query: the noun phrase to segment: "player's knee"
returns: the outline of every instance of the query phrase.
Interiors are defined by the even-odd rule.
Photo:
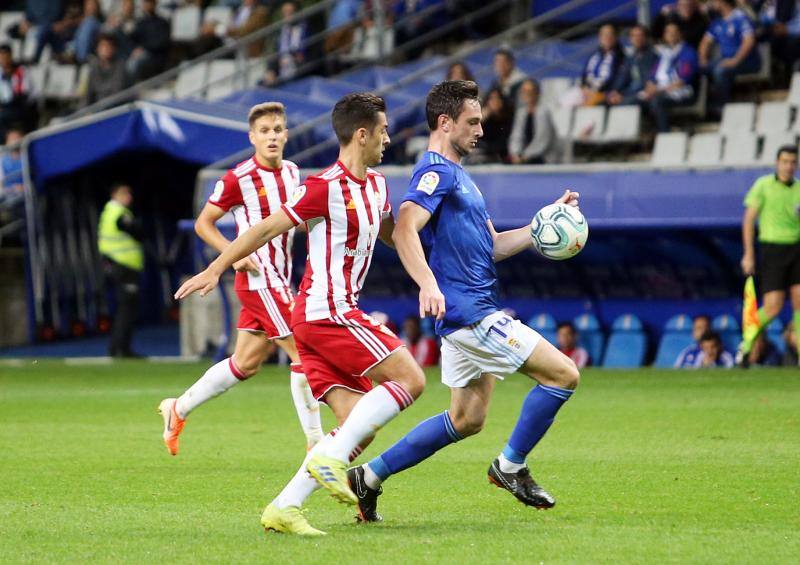
[[[451,417],[454,427],[460,436],[464,438],[479,433],[483,428],[486,419],[485,414],[473,412],[471,413],[461,413],[454,415],[451,412]]]
[[[559,387],[571,390],[577,389],[580,379],[580,373],[575,362],[566,356],[558,368],[554,377]]]
[[[235,361],[236,366],[243,379],[247,379],[255,375],[259,370],[261,366],[261,359],[256,359],[248,358],[244,357],[241,361],[237,358]]]
[[[425,387],[425,376],[421,368],[415,364],[409,364],[408,368],[395,378],[395,381],[400,383],[409,394],[416,400],[422,393]]]

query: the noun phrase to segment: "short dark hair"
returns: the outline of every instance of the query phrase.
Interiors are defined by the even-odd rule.
[[[644,34],[646,38],[650,36],[650,32],[649,28],[645,25],[641,24],[635,24],[630,28],[629,32],[630,32],[636,29],[640,29]]]
[[[438,126],[438,116],[445,115],[456,121],[463,110],[464,102],[470,100],[480,102],[478,97],[479,91],[478,86],[475,82],[459,80],[451,81],[446,80],[432,87],[427,97],[426,104],[426,118],[430,130],[435,131]]]
[[[693,317],[692,321],[694,322],[698,320],[703,319],[710,324],[711,324],[711,318],[709,315],[705,314],[698,314]]]
[[[12,49],[10,45],[6,43],[2,44],[0,44],[0,52],[4,52],[8,54],[12,54]]]
[[[109,193],[111,197],[118,193],[122,188],[127,189],[132,192],[132,189],[129,183],[121,181],[117,181],[112,184]]]
[[[782,153],[788,153],[797,156],[798,154],[798,149],[796,145],[788,144],[780,147],[777,152],[776,159],[779,159]]]
[[[576,327],[575,326],[572,322],[568,321],[566,321],[558,323],[557,327],[557,331],[562,329],[565,328],[569,329],[572,333],[577,333]]]
[[[332,112],[332,126],[339,142],[343,147],[349,144],[355,132],[360,128],[373,129],[378,122],[378,114],[386,111],[386,104],[383,98],[372,93],[364,92],[358,92],[345,95],[335,105]]]
[[[720,335],[717,331],[713,330],[708,330],[703,333],[699,340],[701,342],[713,341],[717,343],[721,344],[721,339]]]
[[[736,6],[736,0],[720,0],[724,3],[731,7],[735,8]]]
[[[117,39],[114,35],[107,33],[103,33],[98,36],[97,41],[98,43],[102,41],[108,42],[109,43],[116,47],[117,45]]]
[[[505,48],[501,48],[497,50],[496,50],[494,54],[494,56],[500,55],[506,57],[509,61],[513,63],[516,61],[515,57],[513,53],[510,49]]]

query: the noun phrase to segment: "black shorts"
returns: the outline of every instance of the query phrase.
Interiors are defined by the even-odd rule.
[[[786,290],[791,286],[800,284],[800,243],[794,244],[778,244],[760,243],[759,279],[762,293],[780,290]]]

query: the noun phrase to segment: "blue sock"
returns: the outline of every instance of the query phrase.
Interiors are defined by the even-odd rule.
[[[553,422],[556,415],[561,406],[569,399],[574,391],[555,387],[539,384],[531,390],[524,401],[519,418],[506,447],[502,450],[505,458],[512,462],[520,464],[524,463],[527,456],[545,434]]]
[[[420,423],[395,444],[383,453],[368,463],[370,468],[382,481],[391,475],[416,465],[447,445],[456,442],[463,438],[456,432],[447,410]]]

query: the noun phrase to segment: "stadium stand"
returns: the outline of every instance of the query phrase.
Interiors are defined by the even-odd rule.
[[[590,313],[585,313],[575,318],[573,322],[579,333],[579,344],[587,350],[590,360],[593,365],[598,365],[602,359],[605,342],[605,338],[599,321],[595,315]]]
[[[729,314],[722,314],[715,317],[712,321],[712,328],[720,333],[722,339],[723,345],[728,352],[735,352],[741,340],[740,325],[733,316]]]
[[[555,343],[557,322],[553,315],[548,313],[540,313],[528,319],[527,325],[537,331],[546,339],[551,343]]]

